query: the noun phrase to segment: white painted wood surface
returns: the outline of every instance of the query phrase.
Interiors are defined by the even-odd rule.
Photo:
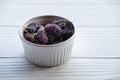
[[[41,68],[37,66],[35,66],[28,62],[23,58],[1,58],[0,61],[0,80],[17,80],[21,79],[26,80],[42,80],[42,79],[46,80],[50,79],[48,80],[97,80],[119,80],[120,78],[120,64],[119,59],[100,59],[86,58],[88,59],[80,58],[72,58],[66,63],[56,67],[46,68]]]
[[[83,0],[63,0],[55,0],[51,1],[47,0],[19,0],[9,0],[11,1],[5,0],[1,0],[0,3],[0,24],[3,25],[20,25],[27,20],[33,17],[43,15],[57,15],[65,17],[71,20],[75,25],[76,26],[100,26],[98,27],[105,26],[118,26],[120,25],[119,21],[120,21],[119,13],[120,15],[120,1],[118,0]]]
[[[71,57],[120,57],[120,27],[76,27],[76,34],[75,41],[72,54]],[[0,51],[1,51],[0,56],[3,57],[24,57],[24,53],[21,41],[20,40],[18,33],[19,26],[0,26],[0,46],[1,44]]]
[[[47,0],[0,0],[0,80],[54,80],[120,80],[120,0],[51,0],[53,1]],[[24,53],[23,49],[22,44],[19,38],[18,33],[19,26],[20,26],[27,20],[35,16],[39,16],[42,15],[57,15],[65,17],[69,19],[75,24],[76,30],[76,36],[72,54],[69,60],[64,64],[56,67],[48,68],[41,68],[30,63],[24,58]]]

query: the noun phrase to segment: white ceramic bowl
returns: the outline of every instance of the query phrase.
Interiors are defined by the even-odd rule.
[[[23,35],[23,31],[24,27],[28,26],[31,22],[39,22],[40,24],[44,24],[52,22],[53,20],[62,19],[66,19],[61,17],[55,16],[38,16],[40,17],[36,17],[29,20],[22,26],[21,26],[19,31],[19,35],[22,41],[25,53],[25,56],[27,59],[28,60],[34,64],[42,66],[50,67],[51,66],[55,66],[65,62],[69,57],[70,56],[74,40],[75,32],[74,30],[74,34],[68,39],[62,42],[54,44],[48,45],[43,45],[37,44],[30,42],[25,39],[24,39]]]

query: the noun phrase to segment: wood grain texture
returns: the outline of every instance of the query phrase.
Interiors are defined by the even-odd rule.
[[[66,0],[15,0],[0,0],[0,80],[120,80],[120,14],[120,0]],[[23,49],[22,44],[19,37],[18,32],[19,27],[27,20],[31,18],[36,16],[40,16],[41,15],[55,15],[62,16],[72,21],[74,24],[76,28],[76,34],[75,41],[72,54],[69,60],[64,64],[55,67],[47,68],[42,68],[34,65],[28,62],[24,57],[24,53]]]
[[[23,56],[23,49],[22,44],[19,37],[18,32],[19,27],[13,27],[15,26],[9,27],[4,27],[6,26],[0,28],[1,31],[0,32],[0,57],[8,57],[9,56],[14,57]]]
[[[32,79],[39,80],[43,79],[45,80],[49,79],[50,80],[54,80],[52,79],[58,80],[62,79],[63,80],[97,80],[95,79],[102,80],[119,80],[120,78],[120,59],[96,59],[78,58],[70,58],[70,60],[66,62],[66,63],[56,67],[46,68],[41,68],[37,66],[33,65],[27,61],[23,58],[0,58],[0,80],[7,80],[9,79],[16,80],[14,79],[19,80],[19,78],[25,80],[34,80]]]
[[[52,1],[46,0],[33,0],[35,1],[31,0],[32,1],[26,0],[19,0],[21,1],[17,0],[12,0],[10,1],[6,0],[2,0],[0,1],[1,3],[0,4],[3,5],[117,5],[118,4],[119,6],[120,2],[119,0],[98,0],[100,1],[96,0],[73,0],[75,1],[71,0],[56,0]]]
[[[76,26],[87,26],[91,27],[92,26],[98,27],[120,26],[120,15],[119,17],[120,11],[120,4],[119,6],[120,1],[118,0],[99,0],[101,1],[95,0],[84,0],[86,1],[80,0],[76,0],[73,2],[72,0],[68,1],[60,0],[51,1],[45,0],[46,1],[40,0],[42,1],[34,0],[35,1],[21,0],[20,1],[14,0],[9,1],[5,0],[1,0],[3,1],[0,1],[0,25],[20,25],[24,23],[27,20],[33,17],[43,15],[55,15],[62,16],[71,20],[75,25]]]
[[[108,27],[110,28],[106,27],[76,27],[76,34],[75,41],[72,54],[71,57],[112,57],[119,58],[120,56],[120,27]],[[18,32],[19,26],[10,26],[4,27],[6,26],[2,27],[1,25],[0,30],[1,30],[0,33],[0,46],[1,44],[0,48],[1,54],[0,52],[0,57],[24,57],[24,53],[21,41],[19,37]]]

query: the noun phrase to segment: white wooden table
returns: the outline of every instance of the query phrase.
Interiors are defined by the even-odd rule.
[[[64,0],[18,0],[0,0],[0,80],[120,80],[120,1],[118,0]],[[54,67],[50,68],[41,68],[30,63],[24,58],[24,53],[21,41],[20,40],[18,34],[18,30],[21,25],[27,20],[35,16],[46,15],[48,14],[51,15],[56,15],[65,17],[69,19],[75,24],[76,28],[76,36],[74,45],[72,53],[70,59],[66,63],[59,66]]]

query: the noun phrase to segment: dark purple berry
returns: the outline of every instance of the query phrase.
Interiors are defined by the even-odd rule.
[[[37,38],[40,42],[40,43],[44,44],[48,43],[48,38],[44,29],[39,29],[37,32]]]
[[[32,23],[28,25],[26,29],[29,33],[35,33],[39,27],[39,24],[36,23]]]
[[[61,34],[62,29],[60,28],[61,27],[55,24],[48,24],[46,25],[45,26],[45,31],[49,34],[54,35],[58,37],[59,37],[63,34]]]
[[[38,39],[37,38],[37,33],[33,33],[34,37],[34,39],[33,43],[39,44],[40,43]]]
[[[34,35],[30,33],[25,33],[24,36],[26,40],[27,38],[27,40],[32,42],[33,40],[34,42]]]
[[[73,29],[73,24],[71,22],[64,19],[60,20],[57,20],[52,23],[56,24],[60,26],[62,30],[66,28],[70,28]]]
[[[57,20],[52,23],[59,25],[61,28],[61,29],[65,29],[67,26],[67,21],[63,19],[61,20]]]
[[[40,31],[45,30],[45,27],[41,25],[40,24],[38,31],[36,32]]]
[[[69,29],[70,28],[65,28],[62,32],[62,37],[63,41],[68,39],[69,38],[73,35],[73,30]]]
[[[25,29],[24,27],[23,34],[25,39],[31,42],[38,44],[45,44],[45,45],[49,44],[53,44],[61,42],[65,40],[66,40],[72,36],[74,32],[74,28],[72,23],[70,21],[63,19],[61,20],[57,20],[52,23],[48,24],[45,24],[44,26],[37,23],[33,23],[29,24]]]
[[[73,26],[72,22],[68,22],[67,24],[67,28],[69,28],[72,32],[74,30],[74,26]]]
[[[66,20],[57,20],[52,23],[59,25],[61,28],[62,29],[66,28]]]
[[[46,30],[45,32],[44,28],[40,28],[37,32],[37,35],[40,35],[45,34],[46,36]]]
[[[52,44],[55,43],[56,39],[55,41],[55,36],[49,34],[48,36],[48,40],[49,40],[48,44]]]
[[[54,23],[58,25],[62,28],[62,38],[59,39],[63,41],[66,40],[71,37],[74,32],[73,30],[74,30],[73,24],[71,22],[64,19],[60,20],[57,20],[52,23]]]

